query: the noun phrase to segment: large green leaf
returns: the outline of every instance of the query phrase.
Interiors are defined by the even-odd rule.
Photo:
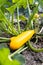
[[[25,65],[25,57],[24,59],[23,55],[16,53],[18,54],[15,54],[12,58],[20,61],[21,63],[21,65]]]
[[[1,6],[1,9],[4,14],[6,10],[4,6]]]
[[[21,3],[21,4],[25,9],[27,6],[27,0],[23,0]]]
[[[17,6],[15,5],[17,4],[10,6],[12,7],[6,8],[11,14],[13,14]]]
[[[25,21],[29,19],[27,18],[23,15],[21,15],[19,16],[20,20]]]
[[[34,1],[39,3],[39,6],[40,4],[43,8],[43,0],[36,0]]]
[[[16,3],[20,0],[12,0],[13,3]]]
[[[27,4],[26,0],[20,0],[18,1],[16,0],[17,1],[17,3],[8,8],[6,8],[11,14],[14,13],[14,12],[18,5],[20,8],[22,5],[25,9],[27,5]],[[14,2],[15,4],[15,2],[16,1],[14,0]]]
[[[0,7],[4,4],[5,4],[7,0],[0,0]]]
[[[40,6],[41,5],[43,8],[43,0],[38,0]]]
[[[7,48],[3,48],[1,49],[0,50],[0,65],[21,65],[21,63],[17,60],[15,60],[15,59],[11,61],[10,59],[9,61],[8,55],[10,54],[10,50]]]
[[[29,3],[32,4],[33,4],[34,0],[29,0]]]
[[[19,0],[17,3],[8,8],[6,8],[12,15],[17,7],[18,6],[22,5],[21,4],[21,1],[23,0]]]
[[[3,20],[4,18],[3,14],[2,13],[0,9],[0,20]]]

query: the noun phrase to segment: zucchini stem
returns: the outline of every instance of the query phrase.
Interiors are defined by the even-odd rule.
[[[30,42],[29,40],[28,43],[28,44],[32,51],[33,50],[35,52],[43,52],[43,48],[39,49],[34,48]]]
[[[13,61],[12,60],[11,57],[18,53],[20,53],[23,52],[21,50],[25,47],[23,46],[16,51],[10,55],[8,56],[9,60]],[[20,52],[20,51],[21,51],[21,52]]]
[[[10,41],[10,38],[8,38],[0,37],[0,43]]]
[[[11,57],[15,55],[15,54],[20,52],[22,48],[23,50],[24,46],[23,46],[16,51],[10,55],[9,56]]]
[[[17,16],[18,28],[18,32],[20,33],[21,32],[20,28],[19,17],[19,7],[17,5]]]

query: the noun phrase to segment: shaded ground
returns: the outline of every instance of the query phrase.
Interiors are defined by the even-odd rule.
[[[43,65],[43,52],[37,53],[36,53],[32,51],[27,49],[27,50],[24,51],[23,54],[26,60],[26,64],[24,65]]]

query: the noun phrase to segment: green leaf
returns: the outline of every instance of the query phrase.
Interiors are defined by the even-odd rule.
[[[11,14],[13,14],[17,6],[15,5],[17,4],[10,6],[12,7],[6,8]]]
[[[15,4],[11,6],[8,8],[6,8],[12,15],[17,7],[18,6],[20,6],[22,0],[19,1]]]
[[[17,0],[12,0],[13,3],[17,3],[19,1]]]
[[[32,4],[33,4],[34,0],[29,0],[29,3]]]
[[[5,4],[9,7],[12,5],[12,2],[7,1]]]
[[[4,6],[1,6],[1,9],[4,14],[6,10]]]
[[[3,20],[3,17],[1,13],[0,14],[0,20]]]
[[[5,18],[3,15],[1,9],[0,12],[0,20],[6,19]]]
[[[15,54],[12,58],[20,61],[21,63],[21,65],[25,65],[25,57],[24,59],[23,55],[19,54]]]
[[[0,7],[4,4],[5,4],[7,0],[0,0]]]
[[[27,0],[23,0],[21,4],[26,10],[27,4]]]
[[[15,4],[8,8],[6,8],[11,14],[14,13],[14,12],[18,5],[19,9],[22,5],[25,9],[27,6],[27,1],[25,0],[18,0],[20,1],[16,0],[13,0],[13,4],[14,2]]]
[[[40,4],[43,8],[43,0],[36,0],[39,2],[39,6]]]
[[[9,61],[8,55],[10,54],[10,50],[7,48],[3,48],[1,49],[0,50],[0,64],[3,65],[21,65],[21,63],[17,60],[13,59],[12,62],[10,59]]]
[[[27,18],[23,15],[21,15],[19,16],[20,20],[24,21],[28,19],[29,18]]]

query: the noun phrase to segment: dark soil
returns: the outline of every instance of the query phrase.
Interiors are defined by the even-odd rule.
[[[23,54],[26,60],[26,64],[24,65],[43,65],[43,52],[37,53],[36,53],[32,51],[27,49],[27,50],[24,51]]]
[[[22,53],[24,56],[26,60],[26,64],[24,65],[43,65],[43,52],[41,52],[37,53],[31,50],[32,49],[28,49],[26,50]],[[41,39],[39,39],[38,43],[33,45],[33,46],[37,48],[38,46],[39,48],[43,47],[43,38]]]
[[[24,65],[43,65],[43,52],[37,53],[36,53],[32,51],[27,49],[28,50],[26,50],[22,53],[24,56],[26,60],[26,64]]]

